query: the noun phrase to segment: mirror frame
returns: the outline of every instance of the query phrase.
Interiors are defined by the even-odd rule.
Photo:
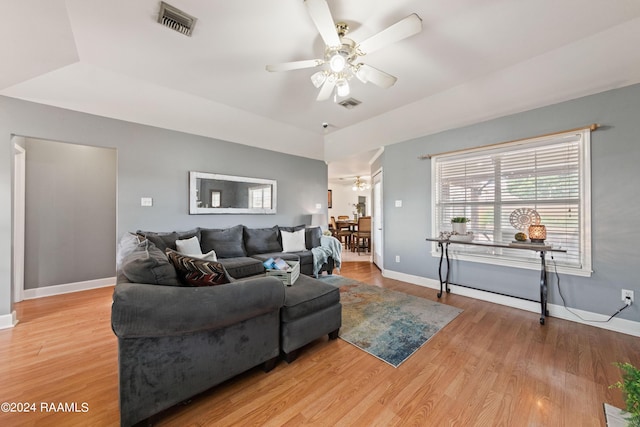
[[[191,171],[189,173],[189,187],[190,191],[189,200],[189,214],[275,214],[277,210],[277,180],[246,177]],[[272,189],[271,195],[272,199],[272,208],[206,208],[197,206],[197,193],[198,189],[197,182],[198,179],[207,179],[225,181],[259,184],[264,184],[271,185]]]

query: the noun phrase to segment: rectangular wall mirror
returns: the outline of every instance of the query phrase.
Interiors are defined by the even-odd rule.
[[[234,176],[190,171],[190,214],[276,214],[277,184],[275,180]]]

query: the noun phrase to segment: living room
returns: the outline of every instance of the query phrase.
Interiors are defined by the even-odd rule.
[[[144,99],[119,106],[129,117],[116,116],[109,106],[121,93],[105,99],[104,114],[71,101],[49,101],[54,92],[70,88],[43,87],[43,93],[29,92],[47,80],[20,87],[25,78],[4,81],[0,95],[0,130],[5,142],[0,158],[4,165],[0,173],[1,215],[0,326],[3,393],[1,401],[87,402],[90,410],[84,413],[9,414],[13,423],[117,424],[117,343],[109,324],[112,284],[87,291],[14,302],[13,255],[13,173],[15,137],[24,138],[28,163],[30,140],[111,150],[116,157],[112,224],[99,223],[87,208],[44,203],[37,208],[46,227],[39,230],[46,253],[27,252],[28,262],[42,279],[27,285],[32,294],[56,294],[47,288],[114,278],[117,240],[126,232],[140,230],[170,231],[206,227],[297,225],[309,222],[313,213],[327,214],[328,162],[383,147],[364,174],[383,173],[384,244],[382,272],[367,263],[345,264],[339,274],[461,308],[465,316],[444,329],[400,368],[394,369],[341,341],[318,340],[293,364],[281,363],[269,374],[253,370],[212,390],[158,421],[159,425],[206,424],[229,425],[249,420],[258,424],[355,424],[464,423],[559,424],[602,424],[602,402],[623,406],[622,396],[608,387],[620,378],[613,362],[630,361],[639,366],[640,311],[635,303],[607,322],[621,306],[620,289],[640,292],[635,273],[637,230],[623,225],[640,207],[635,193],[640,155],[635,126],[640,108],[640,61],[624,40],[639,33],[639,11],[633,8],[608,34],[616,43],[582,55],[599,57],[586,71],[550,76],[536,86],[524,86],[516,78],[523,70],[517,66],[480,81],[486,87],[469,86],[449,89],[447,114],[440,112],[434,99],[423,101],[416,113],[389,112],[361,138],[366,122],[325,134],[322,130],[300,131],[269,119],[261,132],[246,129],[244,111],[236,119],[214,118],[208,128],[200,122],[192,129],[172,117],[150,120],[154,103]],[[593,270],[588,276],[562,273],[559,285],[551,263],[548,324],[538,324],[539,269],[454,260],[452,293],[437,299],[439,258],[424,238],[433,237],[432,163],[423,156],[530,138],[594,124],[600,126],[590,134],[591,257]],[[200,171],[274,179],[278,184],[278,207],[276,215],[188,215],[188,171]],[[84,258],[96,245],[94,239],[75,238],[74,243],[56,246],[56,236],[101,236],[100,231],[112,235],[99,243],[106,256]],[[74,217],[74,223],[63,227],[48,221],[46,215]],[[592,76],[610,73],[616,77],[597,86]],[[65,2],[52,2],[55,13],[67,17]],[[61,177],[51,176],[41,189],[54,188]],[[506,94],[491,96],[493,84],[504,85]],[[415,128],[400,129],[407,121],[422,122],[418,134]],[[583,86],[564,90],[568,80],[578,80]],[[47,281],[60,272],[83,274]],[[153,206],[141,206],[141,198],[152,198]],[[535,90],[545,94],[531,103]],[[193,115],[212,114],[210,107]],[[27,336],[19,331],[32,325]],[[625,2],[616,2],[618,13]]]

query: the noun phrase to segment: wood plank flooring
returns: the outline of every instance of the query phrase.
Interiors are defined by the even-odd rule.
[[[396,369],[341,340],[329,341],[325,337],[304,348],[298,359],[291,364],[281,362],[269,374],[255,368],[155,417],[152,422],[159,426],[217,426],[240,425],[297,426],[301,425],[386,426],[391,425],[450,426],[604,426],[602,403],[607,402],[619,407],[624,405],[620,390],[607,388],[620,378],[619,370],[611,363],[624,360],[640,366],[640,339],[630,336],[553,318],[541,327],[537,314],[449,294],[440,301],[461,308],[465,311]],[[110,307],[112,291],[111,287],[27,301],[15,305],[21,322],[13,329],[0,331],[0,402],[36,403],[37,411],[28,413],[0,413],[0,426],[110,426],[119,424],[117,378],[117,343],[110,327]],[[435,290],[384,278],[369,262],[345,262],[341,273],[351,278],[437,301]],[[76,403],[78,412],[42,411],[40,403]],[[87,403],[88,411],[82,412],[82,402]]]

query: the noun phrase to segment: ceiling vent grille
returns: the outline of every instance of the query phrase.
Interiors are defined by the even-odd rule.
[[[194,17],[162,1],[158,18],[158,22],[163,25],[178,32],[187,36],[191,36],[197,19]]]
[[[346,99],[339,102],[337,103],[340,105],[348,109],[352,109],[361,104],[361,101],[351,97],[351,98]]]

